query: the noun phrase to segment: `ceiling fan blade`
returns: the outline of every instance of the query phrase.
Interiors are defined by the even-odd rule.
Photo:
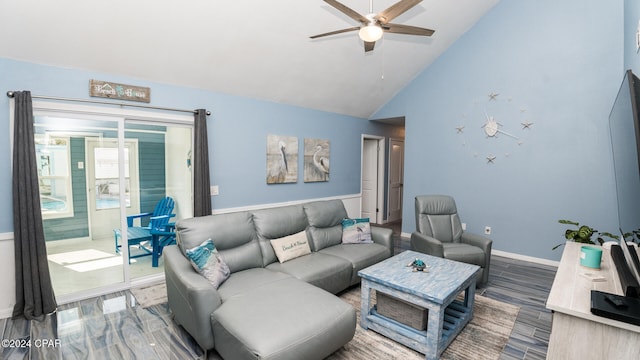
[[[359,27],[353,27],[351,28],[343,29],[329,32],[312,36],[310,36],[311,39],[315,39],[321,37],[338,34],[353,31],[358,30],[361,28]]]
[[[366,42],[365,40],[364,45],[364,51],[367,52],[374,50],[375,42]]]
[[[339,2],[335,0],[323,0],[330,5],[348,16],[353,19],[361,23],[365,24],[369,22],[369,20],[364,16],[360,14],[354,10]]]
[[[382,25],[383,30],[392,33],[405,34],[412,35],[431,36],[436,30],[407,25],[387,23],[388,24]]]
[[[378,20],[381,24],[386,24],[395,18],[413,7],[423,0],[401,0],[388,8],[377,14],[374,19]]]

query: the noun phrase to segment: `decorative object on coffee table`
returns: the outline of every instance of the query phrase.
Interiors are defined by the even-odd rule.
[[[428,272],[429,270],[429,266],[424,263],[424,261],[417,258],[407,265],[408,267],[412,267],[414,272],[415,271]]]

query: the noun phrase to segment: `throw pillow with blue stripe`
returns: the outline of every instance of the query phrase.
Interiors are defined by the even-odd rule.
[[[230,270],[218,252],[212,240],[208,239],[200,245],[186,251],[187,256],[195,270],[205,277],[216,289],[230,276]]]

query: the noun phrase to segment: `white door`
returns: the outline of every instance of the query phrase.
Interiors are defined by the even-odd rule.
[[[362,182],[362,208],[361,213],[364,218],[368,217],[372,223],[375,223],[377,219],[377,203],[378,181],[378,140],[372,139],[363,139]]]
[[[389,166],[389,195],[388,208],[389,206],[388,222],[398,221],[398,220],[402,219],[403,184],[404,163],[404,140],[392,139],[390,141]]]
[[[113,237],[113,230],[120,228],[120,204],[119,200],[120,194],[118,170],[118,145],[116,139],[106,139],[86,138],[86,145],[88,204],[90,223],[90,233],[93,240]],[[139,190],[137,141],[125,140],[125,178],[126,186],[125,190],[126,206],[126,211],[128,215],[139,213]]]

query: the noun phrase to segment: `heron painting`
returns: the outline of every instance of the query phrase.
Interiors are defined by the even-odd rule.
[[[298,141],[297,137],[273,135],[267,135],[267,174],[266,178],[267,184],[289,183],[293,183],[297,182],[298,163]]]
[[[323,139],[318,139],[304,138],[304,182],[324,182],[329,181],[330,165],[330,144],[329,140]]]

